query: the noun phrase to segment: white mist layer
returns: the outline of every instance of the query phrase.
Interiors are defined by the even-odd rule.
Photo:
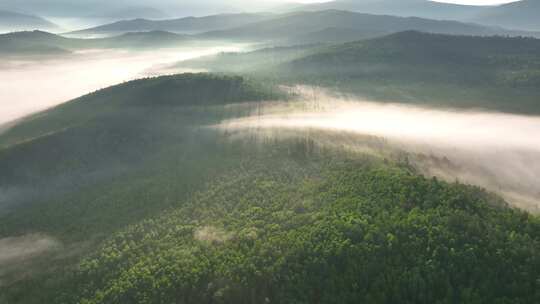
[[[305,100],[303,109],[285,110],[284,106],[273,103],[263,107],[262,113],[270,113],[225,122],[219,127],[231,130],[248,129],[257,131],[270,129],[283,130],[319,130],[329,132],[376,136],[388,140],[389,145],[417,155],[428,155],[428,158],[420,157],[414,160],[425,174],[443,177],[449,180],[459,179],[461,181],[485,187],[502,195],[513,204],[535,212],[540,211],[540,117],[536,117],[475,111],[463,111],[432,109],[395,104],[384,104],[366,101],[334,97],[321,91],[305,88],[299,89]],[[431,161],[432,157],[451,160],[452,167],[438,166]],[[333,144],[350,145],[352,138],[335,137]],[[309,132],[310,136],[316,136],[316,132]]]
[[[28,276],[32,268],[28,265],[37,261],[39,257],[48,254],[58,254],[64,250],[63,245],[57,240],[45,234],[28,234],[23,236],[13,237],[9,237],[0,239],[0,287],[8,285],[12,282]]]
[[[0,266],[6,266],[16,261],[20,261],[55,249],[60,247],[62,245],[56,240],[47,236],[39,234],[32,234],[19,237],[12,237],[0,239]]]
[[[133,79],[149,76],[180,72],[200,72],[192,70],[166,70],[165,68],[176,62],[214,54],[221,52],[236,52],[241,50],[247,45],[237,44],[229,44],[201,47],[189,47],[136,52],[108,50],[98,50],[79,52],[73,56],[39,61],[35,60],[9,60],[0,62],[0,125],[27,115],[59,104],[93,91]]]

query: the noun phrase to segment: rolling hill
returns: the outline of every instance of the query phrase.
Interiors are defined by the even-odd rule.
[[[335,10],[291,13],[267,20],[227,30],[209,32],[197,36],[208,39],[239,39],[257,41],[263,40],[282,41],[297,44],[296,40],[305,41],[305,37],[310,35],[315,36],[318,41],[311,39],[310,43],[336,40],[334,32],[341,31],[344,37],[356,38],[361,37],[374,37],[407,30],[414,30],[434,33],[472,35],[523,35],[530,36],[538,33],[522,32],[452,21],[441,21],[411,17],[407,18],[390,16],[365,14]],[[352,32],[356,32],[353,36]]]
[[[394,74],[397,70],[406,66],[417,66],[421,69],[435,68],[440,65],[440,71],[431,75],[418,75],[420,81],[425,81],[437,75],[444,81],[461,82],[471,84],[484,82],[502,86],[504,81],[508,81],[507,85],[538,86],[539,77],[525,78],[520,83],[517,71],[528,71],[533,76],[540,68],[540,39],[530,38],[524,38],[459,36],[425,33],[413,31],[406,31],[374,39],[348,43],[331,47],[324,51],[287,63],[291,71],[295,71],[312,66],[326,71],[331,74],[338,73],[348,74],[357,72],[359,77],[363,72],[362,67],[366,67],[367,76],[376,78],[377,72],[369,67],[380,65],[386,65],[379,70],[386,74],[378,76],[388,79],[392,77],[401,78],[400,74]],[[467,73],[461,74],[466,67],[472,69],[487,69],[482,78],[474,79],[464,78]],[[411,74],[412,70],[403,71],[409,79],[417,73]],[[510,75],[516,75],[515,83],[511,81]],[[392,71],[386,70],[392,66],[397,66]],[[477,73],[469,76],[478,77]]]
[[[536,0],[523,0],[501,5],[486,6],[463,5],[423,0],[406,0],[402,1],[384,0],[354,1],[356,0],[337,0],[328,2],[296,6],[294,10],[310,10],[314,11],[331,9],[344,10],[365,13],[410,17],[411,16],[433,19],[444,20],[454,20],[466,22],[472,22],[511,29],[529,31],[540,31],[540,24],[537,17],[540,10],[540,1]]]
[[[296,8],[302,10],[326,10],[331,9],[344,10],[371,14],[390,15],[408,17],[412,16],[430,19],[461,20],[466,20],[484,11],[487,8],[480,6],[462,5],[437,2],[426,0],[403,0],[399,1],[387,0],[370,0],[366,1],[346,0],[338,0],[320,3],[304,5]]]
[[[126,33],[118,36],[107,38],[85,39],[69,38],[41,31],[33,31],[29,32],[17,32],[0,35],[0,53],[11,55],[31,55],[68,53],[75,50],[103,48],[127,48],[136,49],[172,47],[180,45],[191,40],[188,36],[159,31]]]
[[[119,20],[131,18],[166,18],[167,6],[162,5],[158,2],[149,3],[148,1],[138,0],[119,0],[115,1],[101,0],[81,0],[77,1],[55,0],[50,0],[46,1],[38,0],[12,1],[10,0],[0,0],[0,7],[13,11],[30,12],[43,16],[49,16],[52,18],[71,18],[84,19],[88,18],[111,21],[112,20]]]
[[[481,108],[514,113],[540,113],[540,105],[538,101],[540,82],[540,40],[532,38],[462,36],[435,34],[407,31],[372,39],[358,41],[327,47],[320,45],[308,45],[301,47],[277,48],[245,53],[225,54],[178,63],[178,67],[187,67],[219,72],[245,73],[280,83],[298,82],[323,86],[377,100],[386,101],[419,103],[446,107]]]
[[[537,101],[540,94],[540,40],[532,38],[454,36],[414,32],[399,33],[380,38],[335,46],[319,53],[310,55],[279,66],[274,71],[282,71],[283,75],[291,74],[307,80],[332,86],[336,85],[365,94],[372,93],[375,98],[428,103],[435,105],[439,99],[443,105],[455,107],[476,107],[520,113],[540,113],[540,106]]]
[[[0,10],[0,30],[5,31],[35,30],[39,29],[42,30],[48,30],[55,29],[58,27],[56,25],[40,17],[24,14],[4,10]]]
[[[196,33],[236,27],[264,20],[270,18],[271,14],[225,14],[202,17],[190,17],[168,20],[159,20],[137,19],[120,21],[92,28],[70,33],[72,35],[115,34],[129,32],[152,31],[166,31],[178,33]]]
[[[537,17],[540,12],[540,1],[536,0],[523,0],[521,1],[515,2],[487,9],[472,19],[476,22],[504,27],[508,28],[535,31],[540,31],[540,18]]]

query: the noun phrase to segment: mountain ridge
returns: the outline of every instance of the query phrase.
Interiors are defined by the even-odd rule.
[[[356,30],[360,33],[364,33],[368,38],[402,31],[411,30],[445,34],[485,35],[540,36],[540,33],[523,31],[516,31],[456,21],[436,20],[414,17],[402,17],[359,13],[347,11],[330,9],[322,11],[311,11],[295,12],[281,15],[275,18],[231,29],[204,33],[197,36],[202,38],[257,39],[272,39],[279,40],[289,39],[294,41],[296,37],[325,30],[329,28],[341,28],[351,30]]]
[[[51,22],[41,17],[37,16],[20,13],[12,11],[4,10],[0,9],[0,29],[4,28],[10,30],[32,30],[36,29],[49,30],[58,28],[58,26]]]
[[[96,34],[141,31],[159,30],[182,33],[189,33],[209,31],[223,28],[234,27],[263,20],[269,18],[271,14],[243,13],[236,14],[222,14],[199,17],[188,17],[164,20],[151,20],[143,18],[139,18],[128,20],[123,20],[91,28],[68,33],[69,34]]]
[[[540,18],[538,17],[540,13],[540,0],[524,0],[516,2],[510,3],[490,8],[486,10],[471,20],[478,22],[491,25],[495,25],[510,28],[534,30],[539,31],[540,29]]]

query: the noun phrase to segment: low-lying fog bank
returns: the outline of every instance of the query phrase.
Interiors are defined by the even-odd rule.
[[[181,61],[214,54],[221,52],[235,52],[243,50],[248,45],[238,44],[221,44],[221,45],[140,51],[135,52],[112,50],[98,50],[79,52],[73,55],[52,58],[31,60],[13,60],[3,59],[0,63],[0,125],[4,124],[34,112],[42,110],[102,88],[137,78],[152,76],[182,71],[166,69],[174,63]]]
[[[303,87],[298,89],[303,102],[295,105],[275,103],[269,103],[262,106],[263,110],[250,118],[228,121],[219,126],[228,130],[241,130],[262,131],[267,137],[269,129],[274,129],[272,136],[290,135],[290,130],[303,131],[309,130],[309,136],[320,137],[320,143],[364,150],[361,143],[363,136],[368,135],[384,138],[384,142],[388,148],[408,151],[413,164],[425,174],[441,177],[451,181],[456,180],[481,186],[500,194],[515,205],[536,212],[540,212],[540,117],[534,117],[475,111],[463,111],[432,109],[394,104],[384,104],[333,96],[317,89]],[[326,136],[329,131],[339,136]],[[316,131],[324,131],[318,135]]]
[[[56,252],[62,250],[62,244],[57,240],[49,236],[42,234],[29,234],[24,236],[4,238],[0,239],[0,287],[8,284],[13,281],[18,280],[28,275],[30,270],[24,266],[28,263],[33,263],[33,259],[36,259],[46,254]]]
[[[39,234],[33,234],[17,237],[12,237],[0,239],[0,266],[5,266],[14,262],[15,261],[23,260],[42,253],[48,251],[52,250],[61,246],[59,242],[51,237]]]

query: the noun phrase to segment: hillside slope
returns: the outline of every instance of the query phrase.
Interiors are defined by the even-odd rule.
[[[84,217],[85,203],[97,204],[96,199],[105,193],[96,190],[107,186],[108,182],[118,183],[118,189],[110,188],[111,193],[121,193],[146,180],[141,170],[155,171],[158,175],[167,165],[167,160],[161,157],[185,158],[187,152],[202,149],[206,143],[203,135],[209,132],[190,130],[195,126],[214,123],[221,119],[217,114],[227,116],[226,112],[214,114],[212,108],[221,105],[272,98],[271,93],[238,77],[223,77],[207,75],[182,75],[138,80],[96,92],[34,116],[11,128],[0,136],[0,161],[2,168],[0,179],[2,186],[1,205],[9,203],[18,219],[10,223],[2,221],[0,235],[5,236],[9,232],[16,234],[26,231],[43,230],[53,233],[58,237],[72,239],[85,238],[84,233],[106,229],[101,223],[107,220],[112,228],[122,223],[116,211],[107,212],[108,208],[123,208],[132,203],[126,197],[111,206],[106,200],[94,216],[101,216],[100,221],[92,216]],[[131,215],[123,220],[132,221],[137,219],[136,212],[142,215],[149,210],[159,211],[160,205],[173,203],[168,200],[150,204],[139,210],[131,208]],[[52,221],[39,215],[42,208],[56,220]],[[187,179],[188,173],[189,163],[185,163],[185,174]],[[181,194],[181,186],[170,191]],[[79,203],[71,204],[70,200],[76,197]],[[185,149],[179,155],[177,149]]]

